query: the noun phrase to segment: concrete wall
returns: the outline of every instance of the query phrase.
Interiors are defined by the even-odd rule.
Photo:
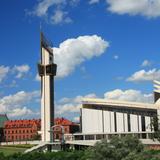
[[[93,133],[97,132],[101,133],[103,132],[107,133],[120,132],[129,132],[128,123],[130,123],[130,132],[141,132],[142,130],[142,122],[141,117],[140,115],[130,114],[130,122],[128,122],[128,115],[127,113],[117,112],[115,113],[111,111],[101,110],[92,109],[82,108],[82,133]],[[151,131],[150,126],[151,121],[149,116],[146,116],[145,119],[145,123],[146,131]],[[115,121],[116,119],[116,123]]]

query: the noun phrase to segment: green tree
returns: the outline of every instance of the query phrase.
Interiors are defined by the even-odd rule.
[[[120,138],[116,136],[117,137],[112,138],[110,142],[106,141],[108,140],[103,140],[100,142],[96,143],[96,144],[93,148],[86,151],[86,153],[82,159],[83,160],[86,158],[86,159],[91,160],[132,160],[137,159],[138,155],[139,155],[144,151],[144,147],[142,143],[135,137],[127,136]]]

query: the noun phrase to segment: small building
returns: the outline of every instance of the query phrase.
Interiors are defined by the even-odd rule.
[[[10,120],[5,122],[4,126],[4,130],[5,140],[6,142],[15,141],[19,141],[32,140],[36,140],[40,139],[40,135],[39,137],[38,132],[39,131],[41,126],[40,125],[40,119],[37,120],[33,119],[31,120]]]
[[[4,132],[3,131],[4,127],[4,123],[9,120],[8,119],[8,118],[6,114],[0,114],[0,142],[4,141]]]
[[[55,118],[54,123],[55,127],[54,128],[54,139],[59,140],[63,139],[62,138],[62,127],[64,131],[64,134],[68,134],[72,133],[79,132],[79,125],[67,119],[63,118]]]

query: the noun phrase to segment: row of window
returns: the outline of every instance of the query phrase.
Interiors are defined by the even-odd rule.
[[[26,124],[28,125],[22,124],[18,124],[20,125],[15,124],[13,125],[6,125],[7,128],[13,128],[26,127],[32,127],[34,125],[30,124]]]
[[[31,135],[25,135],[21,136],[7,136],[5,137],[7,141],[8,140],[21,140],[28,139],[32,139],[34,137]]]
[[[18,133],[22,134],[20,133],[33,133],[35,131],[33,130],[5,130],[4,133],[7,134],[13,134],[17,133],[16,134]]]

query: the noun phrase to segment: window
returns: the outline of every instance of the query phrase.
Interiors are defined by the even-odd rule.
[[[131,125],[130,118],[130,114],[127,114],[128,127],[128,132],[132,131],[131,130]]]
[[[38,71],[40,76],[43,76],[45,71],[44,66],[40,64],[38,64]]]
[[[146,131],[145,122],[145,116],[141,116],[142,126],[142,131]]]
[[[50,64],[46,66],[46,74],[49,75],[54,75],[55,76],[56,75],[57,65],[55,64]]]

